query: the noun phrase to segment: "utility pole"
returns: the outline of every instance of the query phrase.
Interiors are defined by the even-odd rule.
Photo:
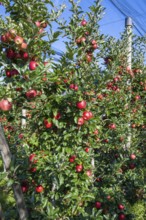
[[[127,67],[128,65],[130,75],[133,77],[133,73],[131,69],[132,65],[132,21],[131,17],[127,17],[125,20],[125,24],[127,36],[127,46],[126,44],[127,48]],[[129,114],[128,134],[127,138],[126,149],[130,148],[131,144],[131,118]],[[127,83],[131,88],[131,80],[128,80]],[[131,97],[131,92],[132,92],[130,88],[130,99]]]

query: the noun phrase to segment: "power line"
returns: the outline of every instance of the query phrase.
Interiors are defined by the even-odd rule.
[[[125,16],[127,17],[128,15],[124,12],[123,11],[118,5],[117,6],[113,0],[110,0],[110,1],[114,6],[115,7],[121,12],[119,13],[121,13]],[[136,25],[134,25],[135,28],[142,37],[143,35],[139,29],[138,29]]]

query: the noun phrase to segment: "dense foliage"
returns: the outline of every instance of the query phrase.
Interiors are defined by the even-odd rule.
[[[0,89],[0,102],[1,120],[13,157],[12,167],[9,176],[9,180],[11,184],[15,181],[16,174],[19,179],[29,213],[29,219],[50,219],[54,220],[77,219],[96,219],[100,220],[145,219],[144,208],[146,172],[145,168],[146,162],[145,140],[146,128],[145,114],[146,72],[144,60],[145,56],[145,40],[137,37],[133,38],[132,70],[127,64],[127,36],[124,32],[120,40],[100,34],[99,21],[101,19],[103,10],[99,1],[95,1],[85,14],[79,5],[72,0],[69,0],[71,13],[68,20],[59,21],[59,17],[63,11],[63,6],[59,11],[55,9],[52,1],[23,1],[19,0],[11,1],[3,0],[2,2],[10,16],[0,20],[0,33],[1,37],[0,54],[1,75],[4,79]],[[56,55],[52,46],[56,39],[64,39],[66,49],[58,61],[54,59]],[[137,215],[136,206],[143,210]],[[57,27],[57,31],[53,32],[54,22]],[[22,120],[27,123],[22,124]]]

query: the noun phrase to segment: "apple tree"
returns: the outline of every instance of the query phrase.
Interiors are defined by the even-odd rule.
[[[0,100],[1,120],[10,149],[13,156],[11,171],[9,177],[11,183],[15,182],[17,177],[21,185],[29,215],[29,219],[54,219],[58,220],[69,219],[125,219],[134,219],[136,215],[132,210],[133,205],[140,201],[143,206],[145,193],[145,127],[145,93],[146,81],[144,60],[144,41],[138,38],[133,41],[133,65],[131,70],[127,65],[127,37],[125,32],[119,41],[109,36],[105,36],[100,33],[99,21],[102,17],[103,9],[99,1],[95,1],[85,14],[79,5],[72,0],[68,1],[70,5],[70,15],[68,19],[61,22],[58,18],[64,10],[62,6],[58,12],[52,1],[41,1],[35,0],[31,2],[27,0],[23,1],[19,0],[10,2],[3,0],[3,4],[10,15],[5,20],[1,19],[1,56],[0,60],[1,66],[1,74],[3,78],[3,87],[0,94]],[[65,44],[65,51],[57,62],[53,58],[56,52],[52,49],[53,44],[58,38],[63,40]],[[130,128],[130,148],[127,142]],[[53,32],[54,22],[58,29]]]

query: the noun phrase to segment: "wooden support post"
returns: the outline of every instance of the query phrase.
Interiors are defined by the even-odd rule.
[[[28,218],[28,214],[25,203],[21,188],[20,184],[18,183],[14,183],[12,186],[14,195],[15,197],[17,207],[19,215],[19,219],[22,220],[27,220]],[[5,138],[3,130],[1,124],[0,125],[0,149],[2,156],[3,163],[6,170],[6,172],[8,172],[10,168],[11,160],[11,153],[8,145]]]

